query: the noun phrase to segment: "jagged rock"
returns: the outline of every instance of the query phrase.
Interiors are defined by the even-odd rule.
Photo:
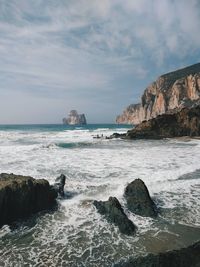
[[[141,98],[141,103],[133,105],[133,104],[126,108],[123,113],[116,118],[116,123],[123,123],[138,124],[145,120],[150,120],[148,119],[154,118],[161,114],[166,113],[177,108],[190,107],[196,102],[200,100],[200,63],[194,65],[165,74],[161,76],[154,82],[146,88]]]
[[[63,124],[72,125],[86,125],[87,123],[86,118],[84,114],[77,114],[79,113],[75,110],[71,110],[68,116],[68,117],[63,119]]]
[[[55,200],[57,196],[57,192],[51,188],[48,181],[43,179],[35,179],[31,177],[11,174],[2,173],[0,176],[0,227],[5,224],[9,224],[18,219],[21,219],[27,217],[32,214],[43,210],[51,208],[56,203]]]
[[[200,267],[200,241],[198,242],[185,248],[183,248],[179,250],[175,250],[157,254],[157,255],[152,254],[148,254],[148,255],[144,257],[140,257],[135,259],[132,257],[126,261],[122,261],[118,263],[114,264],[114,266],[112,267]]]
[[[193,136],[200,136],[200,105],[194,106],[195,107],[188,108],[184,108],[176,113],[159,115],[155,118],[148,121],[145,121],[136,126],[134,129],[128,131],[125,138],[132,139],[147,139],[168,138],[172,137]]]
[[[135,231],[136,228],[132,221],[128,219],[128,218],[124,212],[117,198],[113,197],[111,197],[107,200],[109,201],[94,201],[93,203],[94,205],[97,209],[100,214],[104,215],[108,222],[114,223],[119,229],[121,233],[128,235],[132,235],[136,232]]]
[[[66,176],[63,174],[60,175],[60,176],[56,178],[54,185],[51,187],[62,197],[64,197],[64,185],[65,187]]]
[[[157,213],[154,202],[152,200],[149,194],[149,192],[146,186],[142,180],[138,179],[135,180],[129,184],[127,186],[125,189],[125,193],[124,193],[127,203],[128,209],[134,213],[139,215],[142,216],[150,217],[154,217],[158,214]]]

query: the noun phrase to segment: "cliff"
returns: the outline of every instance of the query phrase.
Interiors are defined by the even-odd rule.
[[[141,103],[137,104],[133,104],[129,106],[124,110],[123,114],[118,116],[116,119],[116,123],[121,123],[138,124],[144,120],[148,120],[157,116],[161,114],[170,112],[176,109],[180,109],[184,107],[190,107],[194,103],[200,99],[200,63],[194,65],[165,74],[161,76],[154,82],[147,87],[144,92],[141,98]]]
[[[72,125],[86,125],[87,123],[86,118],[84,114],[77,114],[79,113],[75,110],[71,110],[68,116],[68,117],[63,119],[63,124]]]

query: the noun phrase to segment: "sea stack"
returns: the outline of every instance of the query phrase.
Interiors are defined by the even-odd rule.
[[[85,114],[77,114],[79,113],[75,110],[71,110],[68,116],[68,117],[63,119],[63,124],[70,125],[86,125],[87,123],[86,119]]]

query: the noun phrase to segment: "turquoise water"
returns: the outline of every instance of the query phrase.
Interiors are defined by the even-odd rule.
[[[109,129],[116,129],[114,130],[125,128],[130,128],[131,130],[132,126],[131,125],[127,125],[109,124],[97,124],[79,125],[73,126],[73,125],[53,124],[31,124],[21,125],[17,124],[19,125],[0,125],[0,131],[14,131],[18,130],[23,131],[47,131],[45,132],[53,131],[76,130],[91,130],[108,128]]]

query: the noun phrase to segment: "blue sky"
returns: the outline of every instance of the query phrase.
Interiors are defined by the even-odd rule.
[[[114,122],[116,115],[120,114],[127,105],[139,102],[141,94],[148,85],[160,75],[181,67],[200,62],[200,1],[194,0],[75,0],[0,0],[0,123],[60,123],[63,117],[72,109],[77,109],[80,113],[85,113],[90,123]]]

